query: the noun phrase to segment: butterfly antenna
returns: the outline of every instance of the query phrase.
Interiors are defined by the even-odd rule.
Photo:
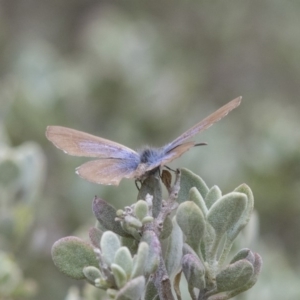
[[[175,173],[176,171],[175,170],[171,168],[166,165],[164,165],[165,168]]]
[[[198,143],[194,145],[194,147],[198,146],[202,146],[209,145],[205,142],[201,142],[203,143]]]

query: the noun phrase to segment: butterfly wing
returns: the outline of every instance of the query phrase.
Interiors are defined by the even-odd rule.
[[[165,165],[178,158],[183,154],[193,147],[195,146],[195,142],[185,142],[187,143],[183,143],[178,146],[174,148],[168,152],[163,160],[160,165],[162,166]]]
[[[138,158],[138,154],[130,148],[109,140],[86,133],[72,129],[64,127],[58,126],[48,126],[46,132],[46,137],[58,148],[62,150],[69,155],[78,156],[93,157],[106,158],[129,159],[133,160]]]
[[[138,164],[138,161],[135,162],[131,160],[119,159],[115,159],[103,159],[91,161],[87,162],[80,166],[76,169],[76,173],[81,177],[87,180],[98,184],[111,185],[118,185],[120,181],[124,178],[134,178],[136,169]]]
[[[195,142],[186,142],[174,148],[170,151],[164,154],[162,158],[156,162],[149,165],[147,167],[144,172],[149,171],[159,166],[163,166],[179,157],[191,148],[195,146]]]
[[[232,110],[239,106],[241,102],[242,97],[238,97],[220,108],[216,111],[201,121],[185,132],[177,138],[172,142],[166,145],[164,148],[167,152],[171,151],[184,142],[193,136],[205,130],[218,121],[224,117]],[[180,151],[179,149],[176,151]]]

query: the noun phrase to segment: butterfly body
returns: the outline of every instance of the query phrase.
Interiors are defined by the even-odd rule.
[[[132,178],[142,180],[152,171],[174,160],[196,145],[194,141],[186,142],[194,135],[206,129],[229,113],[233,109],[237,107],[241,101],[241,96],[231,101],[185,132],[173,141],[160,148],[145,147],[137,152],[125,146],[109,140],[69,128],[58,126],[48,126],[46,132],[46,137],[58,148],[70,155],[77,156],[94,157],[98,158],[83,164],[76,169],[76,173],[83,178],[89,181],[101,184],[110,185],[118,185],[123,178]]]

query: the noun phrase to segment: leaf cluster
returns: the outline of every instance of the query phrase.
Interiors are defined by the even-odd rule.
[[[133,300],[144,299],[181,299],[180,283],[182,275],[186,278],[191,299],[212,300],[230,299],[236,295],[251,288],[255,283],[261,270],[262,260],[259,255],[246,248],[242,249],[227,263],[229,253],[236,238],[249,221],[253,209],[254,199],[251,190],[247,185],[243,184],[224,196],[218,186],[214,186],[210,189],[200,177],[188,170],[177,171],[173,186],[170,172],[163,172],[162,180],[168,191],[168,198],[163,200],[159,173],[152,174],[143,182],[138,195],[138,201],[122,210],[117,210],[101,198],[95,197],[93,203],[93,211],[97,219],[97,225],[89,230],[90,242],[88,243],[75,237],[62,238],[53,245],[52,252],[53,261],[60,271],[75,279],[84,279],[96,287],[105,290],[108,297],[112,299],[129,299]]]

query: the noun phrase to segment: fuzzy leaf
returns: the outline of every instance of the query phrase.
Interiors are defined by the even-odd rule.
[[[253,264],[255,260],[255,256],[253,252],[249,249],[247,248],[243,248],[245,249],[242,249],[234,256],[230,262],[230,264],[231,264],[239,260],[245,259],[249,261],[252,265]]]
[[[130,215],[126,215],[124,219],[124,223],[123,225],[125,228],[130,228],[130,227],[134,229],[140,229],[143,225],[141,221],[135,217],[134,217]],[[126,227],[125,226],[126,223],[127,226]]]
[[[198,206],[194,202],[190,201],[186,201],[181,203],[178,208],[176,214],[176,220],[181,229],[186,237],[186,243],[190,245],[196,252],[198,251],[200,242],[204,234],[205,230],[205,222],[203,214]]]
[[[134,278],[140,276],[144,274],[144,271],[148,257],[149,247],[147,243],[145,242],[140,242],[139,245],[138,250],[133,262],[133,269],[131,274],[131,278]]]
[[[134,239],[131,237],[122,237],[120,238],[122,246],[124,246],[128,248],[131,253],[131,255],[134,255],[136,252],[138,248],[138,242]]]
[[[157,295],[158,297],[158,292],[154,284],[153,279],[154,278],[150,278],[147,282],[144,298],[146,300],[152,300],[156,299]]]
[[[115,279],[116,284],[119,289],[123,287],[125,284],[127,280],[127,278],[125,270],[120,266],[116,264],[112,263],[111,265],[111,269]]]
[[[227,238],[232,241],[234,240],[239,233],[248,223],[250,219],[254,206],[254,198],[253,194],[251,190],[246,184],[241,185],[235,189],[235,192],[244,193],[247,197],[246,207],[241,217],[234,227],[231,228],[227,233]]]
[[[121,226],[120,222],[119,222],[115,220],[116,216],[116,212],[115,208],[102,199],[97,197],[95,197],[93,201],[93,212],[98,221],[106,230],[110,230],[119,235],[125,237],[130,236],[129,234],[125,232]]]
[[[168,238],[172,232],[173,227],[172,220],[171,221],[170,217],[166,217],[163,224],[163,228],[161,233],[159,237],[162,240]]]
[[[218,201],[213,204],[208,212],[207,217],[208,222],[210,223],[215,230],[218,237],[222,236],[225,232],[234,226],[238,221],[243,213],[246,206],[247,199],[246,195],[241,193],[236,192],[232,192],[223,196]]]
[[[96,279],[101,278],[103,277],[99,269],[95,267],[91,266],[90,266],[83,268],[83,272],[85,276],[88,280],[89,281],[93,283],[94,283]]]
[[[251,288],[256,282],[261,271],[262,266],[263,262],[261,257],[258,253],[254,253],[254,257],[255,259],[253,263],[254,273],[250,280],[247,283],[244,287],[244,290],[247,290]]]
[[[100,244],[100,246],[102,253],[104,261],[110,266],[113,263],[116,253],[121,246],[120,240],[116,234],[110,231],[106,231],[102,236]]]
[[[95,227],[93,227],[89,229],[89,237],[92,244],[95,248],[99,248],[100,246],[100,242],[103,232],[99,229]]]
[[[203,289],[206,285],[204,276],[205,274],[205,269],[202,263],[198,257],[192,254],[187,254],[183,256],[182,261],[182,269],[185,276],[187,280],[188,284],[194,288]]]
[[[145,280],[144,276],[138,276],[140,277],[135,278],[128,282],[126,284],[117,294],[115,300],[140,300],[144,292],[145,286]]]
[[[145,268],[145,274],[149,275],[153,273],[157,268],[159,264],[161,251],[160,243],[156,235],[153,231],[147,230],[146,230],[143,235],[141,241],[143,241],[147,243],[149,247],[148,257],[147,262]]]
[[[262,260],[259,254],[255,253],[254,256],[255,256],[255,260],[253,264],[254,271],[252,276],[244,285],[240,286],[235,289],[228,292],[226,292],[227,298],[225,299],[229,299],[232,298],[237,295],[251,288],[256,282],[260,273],[262,266]],[[217,294],[215,299],[214,295],[208,299],[220,300],[220,297],[219,299]]]
[[[193,201],[201,210],[204,216],[205,215],[206,215],[208,211],[206,204],[202,196],[199,191],[198,191],[196,187],[193,187],[189,192],[189,200]]]
[[[241,260],[229,265],[226,269],[222,270],[218,275],[217,273],[216,280],[217,288],[218,292],[230,291],[243,286],[244,285],[249,281],[252,276],[254,272],[254,269],[252,265],[249,261],[245,260]]]
[[[134,206],[134,212],[136,217],[141,221],[148,215],[148,207],[147,203],[143,200],[140,200],[136,202]]]
[[[92,246],[79,238],[70,236],[71,237],[66,237],[56,241],[52,247],[52,258],[55,265],[61,272],[72,278],[77,279],[85,279],[85,276],[83,272],[83,267],[91,266],[98,267],[98,262]]]
[[[183,239],[183,235],[181,230],[176,221],[176,220],[175,216],[172,221],[173,225],[173,229],[171,235],[169,239],[168,247],[166,253],[165,263],[167,271],[170,277],[174,275],[178,270],[179,269],[182,256]]]
[[[122,247],[117,250],[114,260],[114,264],[116,264],[123,268],[124,269],[128,279],[131,274],[133,266],[133,260],[130,252],[127,247]]]
[[[209,191],[206,196],[205,201],[207,208],[210,209],[210,208],[218,199],[222,197],[222,193],[219,187],[215,185]]]
[[[177,200],[180,204],[181,203],[185,201],[189,199],[188,198],[189,192],[192,187],[196,187],[196,188],[200,193],[205,200],[206,196],[209,190],[209,189],[205,182],[199,176],[187,169],[183,168],[182,170],[181,168],[181,174],[180,189]]]

